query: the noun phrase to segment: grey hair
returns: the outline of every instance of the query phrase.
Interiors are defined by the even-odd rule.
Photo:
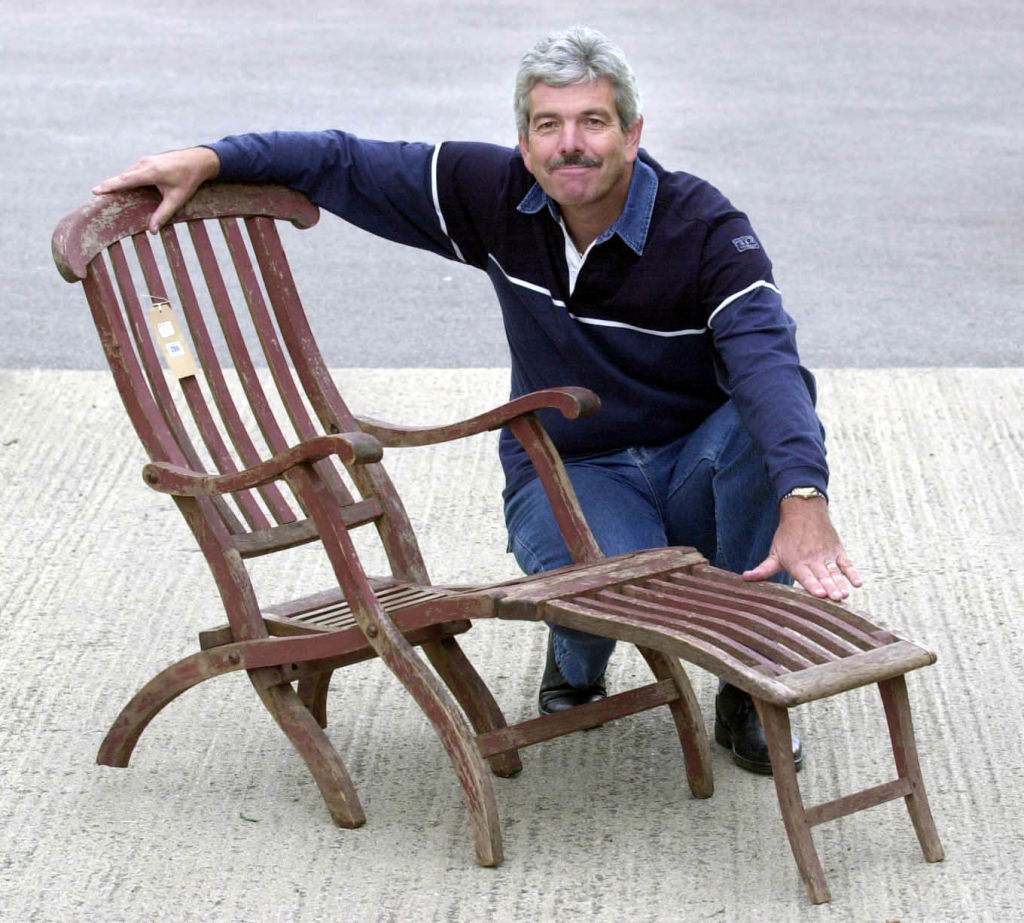
[[[617,111],[623,130],[633,128],[640,116],[640,98],[635,76],[622,51],[600,32],[586,27],[575,27],[559,33],[553,33],[540,40],[522,57],[517,74],[513,102],[518,134],[526,138],[529,130],[529,94],[537,83],[558,87],[594,81],[603,78],[608,79],[613,87]]]

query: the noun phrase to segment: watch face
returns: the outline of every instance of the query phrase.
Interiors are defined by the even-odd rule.
[[[787,496],[805,498],[824,497],[825,495],[818,489],[814,487],[798,487],[791,490]]]

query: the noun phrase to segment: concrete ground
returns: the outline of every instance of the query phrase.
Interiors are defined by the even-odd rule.
[[[0,921],[508,921],[1001,921],[1019,918],[1024,857],[1020,654],[1024,503],[1024,261],[1020,245],[1024,196],[1024,11],[1017,0],[718,2],[402,2],[82,0],[74,4],[8,3],[0,36],[0,266]],[[222,620],[212,583],[176,510],[140,482],[141,453],[114,392],[80,291],[57,278],[47,246],[54,225],[101,180],[145,154],[251,129],[344,127],[374,138],[513,140],[509,85],[518,55],[541,33],[579,21],[603,29],[632,57],[645,98],[645,146],[666,165],[706,176],[749,213],[771,256],[808,365],[817,373],[830,445],[835,517],[868,582],[854,604],[938,651],[938,664],[909,677],[925,774],[947,861],[924,864],[902,805],[890,804],[816,830],[834,902],[810,907],[790,855],[770,782],[743,774],[716,750],[716,797],[690,800],[668,718],[657,712],[526,750],[521,777],[496,781],[507,861],[496,871],[476,867],[460,790],[430,727],[380,663],[363,664],[335,678],[330,732],[354,778],[370,820],[355,832],[333,828],[313,783],[242,677],[226,677],[182,696],[148,729],[128,770],[96,767],[95,750],[121,705],[158,669],[194,648],[196,632]],[[381,243],[327,218],[294,249],[296,272],[326,356],[358,411],[411,422],[451,420],[501,401],[508,355],[487,281],[457,266]],[[482,438],[453,449],[394,454],[391,461],[437,581],[493,580],[516,572],[504,550],[494,446]],[[809,802],[890,777],[877,696],[867,689],[799,709],[794,717],[810,751],[802,782]],[[485,624],[465,643],[512,719],[530,715],[543,658],[543,635],[527,626]],[[282,568],[256,562],[270,599],[326,585],[330,578],[315,549],[300,550]],[[643,670],[636,654],[621,650],[613,663],[613,685]],[[707,716],[715,680],[693,671]]]
[[[142,460],[106,372],[0,371],[0,546],[3,550],[3,716],[0,725],[0,918],[14,921],[139,920],[196,921],[591,921],[1003,921],[1017,918],[1021,897],[1022,758],[1020,601],[1024,374],[1019,370],[832,370],[821,373],[822,415],[832,435],[836,518],[867,579],[855,604],[938,651],[938,663],[909,677],[927,786],[949,858],[936,866],[924,862],[905,811],[897,802],[816,829],[816,838],[833,894],[831,905],[811,907],[793,864],[770,781],[744,774],[715,748],[716,794],[707,802],[690,799],[669,718],[659,711],[525,750],[521,777],[496,781],[507,859],[498,870],[476,867],[461,791],[426,720],[381,663],[367,663],[335,676],[330,733],[350,768],[369,818],[359,831],[334,828],[311,779],[242,676],[233,675],[198,687],[171,705],[145,733],[129,769],[94,766],[95,749],[123,702],[158,669],[194,649],[195,634],[223,617],[203,561],[170,501],[147,490],[138,474]],[[503,548],[497,464],[489,437],[448,448],[395,452],[392,468],[418,529],[435,581],[490,580],[516,572]],[[801,782],[809,803],[892,777],[879,700],[870,688],[802,707],[794,715],[810,751]],[[375,416],[415,422],[457,418],[501,400],[505,370],[345,370],[336,373],[352,405]],[[483,624],[466,636],[467,648],[511,718],[529,717],[543,658],[543,638],[535,625]],[[316,549],[306,548],[284,568],[257,570],[272,599],[326,586],[330,579]],[[609,679],[615,687],[643,668],[634,651],[620,650]],[[694,669],[697,692],[709,715],[715,681]]]

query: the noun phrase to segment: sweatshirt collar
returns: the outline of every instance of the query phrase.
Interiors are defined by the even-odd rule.
[[[630,186],[625,205],[618,219],[593,242],[598,245],[616,234],[638,255],[642,255],[649,229],[658,187],[657,175],[652,167],[637,158],[634,162]],[[552,217],[558,222],[562,218],[558,204],[548,196],[539,183],[535,183],[517,207],[520,212],[527,214],[536,214],[546,205]]]

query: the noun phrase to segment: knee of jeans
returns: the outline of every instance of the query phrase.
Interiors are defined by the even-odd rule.
[[[509,534],[508,549],[513,555],[521,570],[526,574],[533,575],[573,563],[572,558],[563,542],[564,555],[561,557],[549,555],[547,560],[532,547],[517,536]]]

